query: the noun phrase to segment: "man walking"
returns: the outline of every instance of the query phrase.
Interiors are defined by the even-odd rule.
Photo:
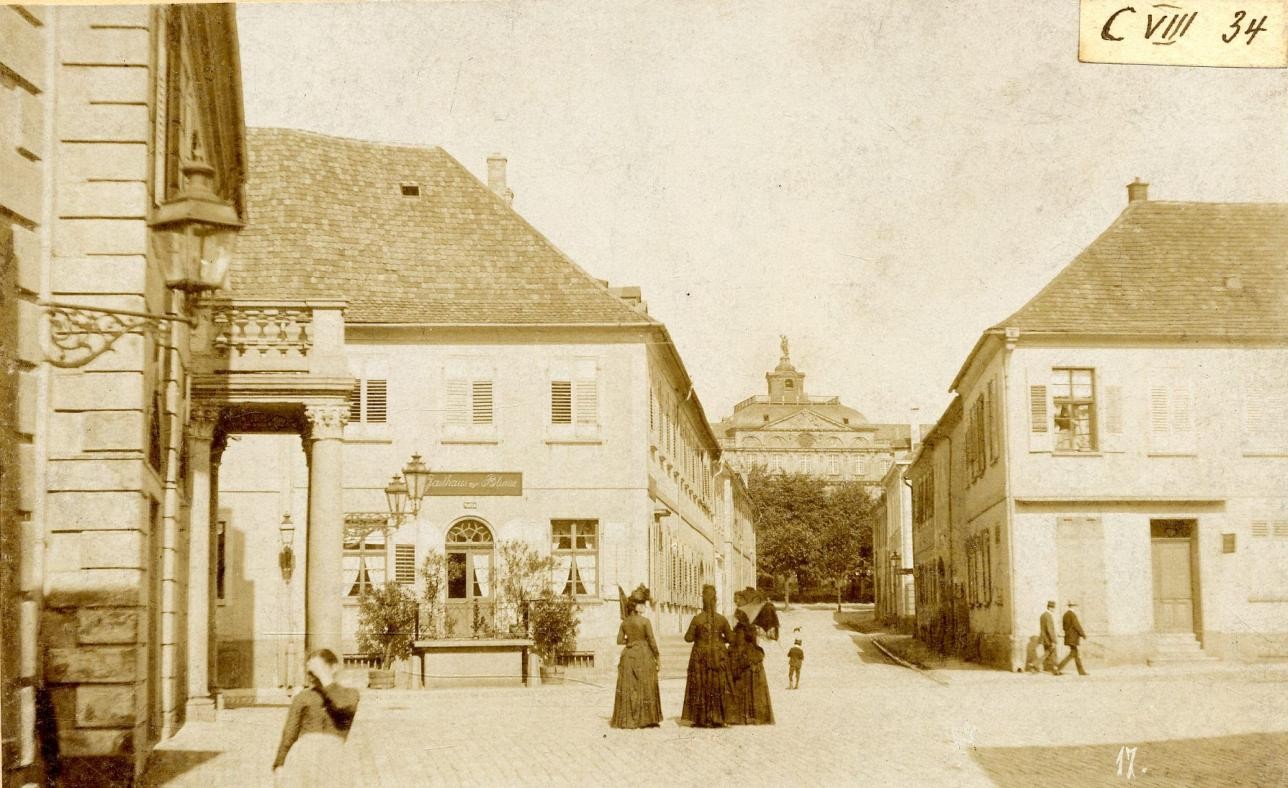
[[[1076,602],[1070,601],[1062,620],[1065,642],[1070,651],[1056,667],[1055,675],[1061,675],[1064,667],[1071,659],[1075,662],[1079,675],[1088,675],[1084,668],[1079,652],[1079,643],[1087,637],[1075,610]]]
[[[1058,673],[1056,665],[1057,650],[1056,629],[1054,621],[1054,611],[1056,607],[1056,602],[1052,600],[1047,602],[1047,608],[1040,618],[1040,644],[1044,650],[1041,670]]]

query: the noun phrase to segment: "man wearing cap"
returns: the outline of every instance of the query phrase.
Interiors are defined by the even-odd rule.
[[[1061,675],[1064,667],[1071,659],[1075,662],[1079,675],[1088,675],[1084,668],[1079,652],[1079,643],[1087,637],[1075,610],[1076,602],[1070,601],[1062,620],[1065,642],[1069,649],[1069,653],[1065,657],[1056,667],[1055,675]]]
[[[1054,619],[1054,611],[1056,607],[1056,602],[1052,600],[1047,602],[1047,608],[1040,618],[1040,644],[1044,650],[1042,665],[1042,670],[1057,673],[1056,662],[1057,643]]]
[[[804,654],[802,647],[802,639],[796,638],[792,647],[788,652],[789,664],[789,685],[788,689],[799,689],[799,679],[801,666],[803,662]],[[799,627],[795,630],[799,633]]]

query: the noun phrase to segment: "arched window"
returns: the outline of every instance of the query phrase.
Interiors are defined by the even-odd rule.
[[[445,549],[447,564],[447,596],[449,600],[469,600],[479,598],[490,598],[493,594],[491,583],[492,576],[494,539],[490,528],[481,520],[466,518],[452,525],[445,538]]]

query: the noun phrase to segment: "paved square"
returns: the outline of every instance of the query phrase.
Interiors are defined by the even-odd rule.
[[[707,731],[677,725],[684,683],[674,679],[661,683],[666,722],[658,730],[620,731],[609,728],[613,690],[611,676],[598,684],[566,684],[561,687],[365,692],[348,748],[371,786],[446,785],[696,785],[743,784],[995,785],[1106,785],[1129,780],[1117,772],[1116,757],[1122,747],[1136,747],[1134,780],[1144,785],[1283,785],[1288,762],[1288,673],[1280,669],[1229,670],[1200,674],[1132,669],[1104,669],[1089,677],[1010,674],[985,670],[939,671],[940,682],[887,662],[865,636],[837,622],[832,609],[795,608],[783,615],[786,632],[800,625],[807,653],[800,691],[786,691],[786,643],[765,643],[777,724]],[[226,709],[217,723],[191,724],[157,751],[145,784],[200,787],[272,785],[270,769],[286,707]]]

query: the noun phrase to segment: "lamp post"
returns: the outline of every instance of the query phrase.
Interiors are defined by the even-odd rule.
[[[402,526],[408,514],[415,516],[419,514],[422,499],[426,495],[431,472],[419,453],[413,453],[412,457],[404,467],[401,474],[395,474],[388,485],[384,488],[389,515],[395,528]]]
[[[295,557],[293,547],[295,528],[290,513],[285,513],[279,526],[279,533],[281,544],[279,555],[279,565],[284,581],[289,584],[292,576],[295,563]]]

